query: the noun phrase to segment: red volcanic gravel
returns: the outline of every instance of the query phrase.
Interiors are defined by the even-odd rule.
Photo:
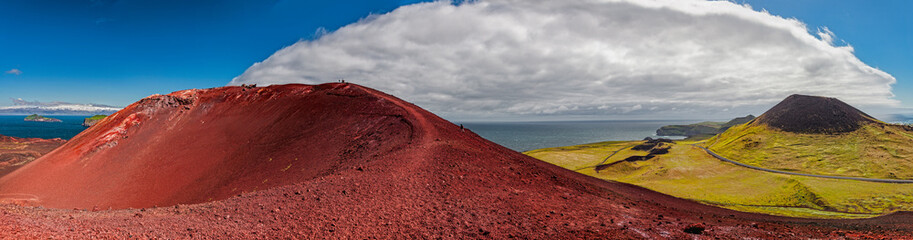
[[[29,138],[19,138],[0,135],[0,177],[9,173],[53,150],[64,144],[67,141],[59,138],[51,139]]]
[[[252,239],[258,238],[351,239],[381,238],[386,239],[443,238],[627,239],[836,238],[909,238],[913,216],[903,213],[867,220],[808,220],[735,212],[665,195],[630,185],[599,180],[554,166],[501,147],[409,103],[371,89],[352,84],[326,84],[314,86],[288,85],[261,88],[233,87],[185,91],[144,99],[84,132],[59,149],[0,179],[0,194],[7,202],[0,205],[0,237],[16,239],[59,238],[159,238]],[[699,234],[686,233],[684,229],[698,225],[706,228]]]

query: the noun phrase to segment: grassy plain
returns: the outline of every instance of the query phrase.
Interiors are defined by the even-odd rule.
[[[564,147],[542,149],[525,152],[529,156],[588,175],[606,180],[623,182],[641,186],[663,193],[735,210],[787,216],[814,218],[860,218],[876,216],[896,211],[913,211],[913,184],[880,183],[795,176],[758,171],[723,162],[714,158],[691,144],[700,142],[677,142],[668,153],[646,161],[628,162],[620,161],[630,156],[647,154],[642,151],[630,150],[630,147],[642,141],[630,142],[606,142]],[[596,165],[618,162],[602,170],[596,171]],[[605,158],[615,151],[619,151],[609,159]]]

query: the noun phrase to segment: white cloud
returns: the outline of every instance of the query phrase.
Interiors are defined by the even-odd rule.
[[[229,84],[323,83],[343,79],[388,92],[446,117],[460,118],[507,117],[542,115],[613,117],[627,115],[653,116],[670,115],[705,116],[729,116],[720,109],[739,109],[756,113],[793,93],[833,96],[857,105],[896,106],[890,86],[896,81],[891,75],[867,65],[855,57],[852,46],[834,46],[835,35],[827,28],[820,29],[813,35],[802,22],[724,1],[665,0],[636,1],[632,0],[480,0],[456,5],[445,2],[424,3],[401,7],[388,14],[374,15],[311,41],[302,41],[281,50],[262,62],[254,64]]]
[[[9,74],[18,75],[22,74],[22,71],[18,69],[15,68],[7,71],[5,71],[5,74]]]
[[[817,33],[817,34],[821,40],[829,44],[829,45],[833,45],[833,41],[835,36],[835,34],[826,27],[822,27],[824,28],[819,29]]]

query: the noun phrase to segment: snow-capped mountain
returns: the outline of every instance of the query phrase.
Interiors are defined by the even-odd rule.
[[[48,102],[26,101],[20,98],[18,99],[12,99],[14,106],[0,107],[0,114],[5,115],[26,115],[30,114],[51,115],[82,115],[111,114],[121,109],[121,108],[112,106],[97,104],[83,104],[63,102]]]

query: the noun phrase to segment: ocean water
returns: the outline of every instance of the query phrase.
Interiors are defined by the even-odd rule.
[[[474,132],[489,140],[516,151],[527,151],[543,148],[574,145],[605,141],[640,140],[646,137],[656,137],[655,132],[660,126],[678,124],[689,124],[701,121],[691,120],[662,120],[626,121],[561,121],[539,122],[455,122],[463,125]],[[22,121],[26,116],[0,116],[0,135],[28,138],[56,138],[69,139],[86,129],[81,125],[84,119],[91,116],[46,116],[62,120],[62,123],[30,122]]]
[[[639,121],[617,120],[615,121],[564,121],[542,122],[459,122],[455,124],[462,124],[470,130],[491,141],[516,151],[528,151],[543,148],[576,145],[581,144],[605,141],[641,140],[647,137],[657,137],[654,132],[659,128],[666,125],[696,123],[700,120],[655,120]],[[678,139],[683,137],[671,137]]]
[[[44,139],[57,138],[69,139],[86,129],[82,124],[85,118],[91,116],[44,116],[62,120],[63,122],[54,123],[48,122],[27,122],[23,120],[26,116],[0,116],[0,135],[25,138],[46,138]]]

